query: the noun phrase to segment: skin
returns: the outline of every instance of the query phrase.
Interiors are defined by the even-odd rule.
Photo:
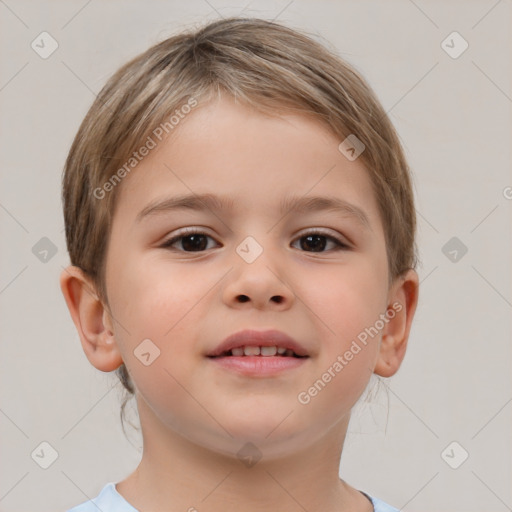
[[[418,298],[418,275],[411,269],[389,286],[384,232],[370,180],[361,158],[350,162],[338,149],[341,140],[320,123],[308,117],[283,113],[267,116],[222,96],[190,113],[167,140],[163,142],[123,180],[109,240],[106,263],[108,307],[100,302],[88,277],[72,265],[61,273],[61,288],[90,363],[103,372],[115,371],[124,360],[137,389],[136,397],[143,435],[143,456],[137,470],[116,486],[119,493],[139,511],[163,510],[236,511],[242,502],[244,511],[372,511],[369,500],[337,476],[351,409],[364,391],[372,373],[388,378],[397,372],[403,359]],[[204,355],[231,334],[245,328],[282,330],[307,348],[310,358],[299,368],[266,378],[242,376],[220,368]],[[364,330],[397,302],[403,307],[306,406],[298,401],[298,394],[311,387]],[[149,215],[138,222],[135,217],[152,201],[192,192],[225,195],[233,200],[232,210],[175,210]],[[354,216],[326,211],[279,214],[278,201],[287,196],[336,196],[364,210],[370,224],[366,229]],[[190,251],[190,238],[177,240],[173,247],[161,247],[184,227],[193,227],[207,235],[203,251]],[[133,354],[139,343],[148,338],[160,349],[160,356],[147,367]],[[235,250],[247,236],[252,236],[264,250],[254,262],[248,264]],[[249,468],[236,455],[248,441],[257,447],[263,458]],[[314,228],[324,229],[349,247],[340,249],[330,238],[320,238],[320,249],[304,237]]]

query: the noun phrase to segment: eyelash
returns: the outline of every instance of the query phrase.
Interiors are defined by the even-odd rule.
[[[187,251],[171,247],[178,241],[192,235],[203,235],[213,240],[213,237],[195,228],[186,228],[177,235],[164,242],[160,247],[163,248],[180,252],[191,253],[197,253],[206,252],[206,250],[200,251]],[[343,242],[339,239],[324,231],[319,229],[312,229],[312,230],[305,232],[295,239],[296,240],[312,235],[320,235],[334,242],[337,246],[335,249],[320,251],[320,253],[330,252],[333,250],[348,250],[350,249],[349,245]],[[305,252],[310,252],[317,253],[316,251],[302,251]]]

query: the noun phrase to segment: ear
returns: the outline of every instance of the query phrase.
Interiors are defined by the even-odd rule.
[[[383,330],[382,339],[378,359],[373,372],[384,377],[390,377],[397,372],[405,355],[409,335],[414,315],[418,301],[419,285],[418,275],[413,269],[409,269],[395,280],[391,286],[388,295],[388,303],[386,317],[387,321]]]
[[[114,332],[111,314],[106,306],[100,300],[91,279],[79,268],[75,266],[70,266],[62,271],[60,278],[60,286],[72,318],[81,340],[82,347],[88,359],[94,367],[107,373],[118,368],[123,362],[121,355],[114,337]]]

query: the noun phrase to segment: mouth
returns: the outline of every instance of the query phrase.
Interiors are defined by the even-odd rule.
[[[267,376],[284,372],[302,366],[310,357],[305,348],[287,335],[279,331],[271,330],[262,332],[251,330],[245,330],[230,336],[207,356],[216,366],[225,370],[233,371],[244,376]]]
[[[256,357],[254,356],[263,357],[283,357],[306,358],[310,356],[297,354],[291,349],[280,346],[267,346],[245,345],[246,346],[235,347],[225,351],[218,355],[210,355],[209,358],[230,357]]]

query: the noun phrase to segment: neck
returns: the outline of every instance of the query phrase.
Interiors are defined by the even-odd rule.
[[[218,453],[194,443],[173,431],[164,427],[144,404],[139,402],[139,410],[143,435],[143,456],[135,472],[116,486],[118,492],[133,506],[141,512],[153,511],[170,512],[181,510],[189,511],[230,512],[239,511],[242,507],[245,512],[264,512],[271,510],[290,512],[322,510],[351,511],[372,511],[371,503],[361,494],[338,477],[340,457],[348,425],[349,416],[318,441],[290,455],[268,460],[264,456],[258,461],[247,459],[241,460]],[[151,435],[143,434],[151,431]]]

